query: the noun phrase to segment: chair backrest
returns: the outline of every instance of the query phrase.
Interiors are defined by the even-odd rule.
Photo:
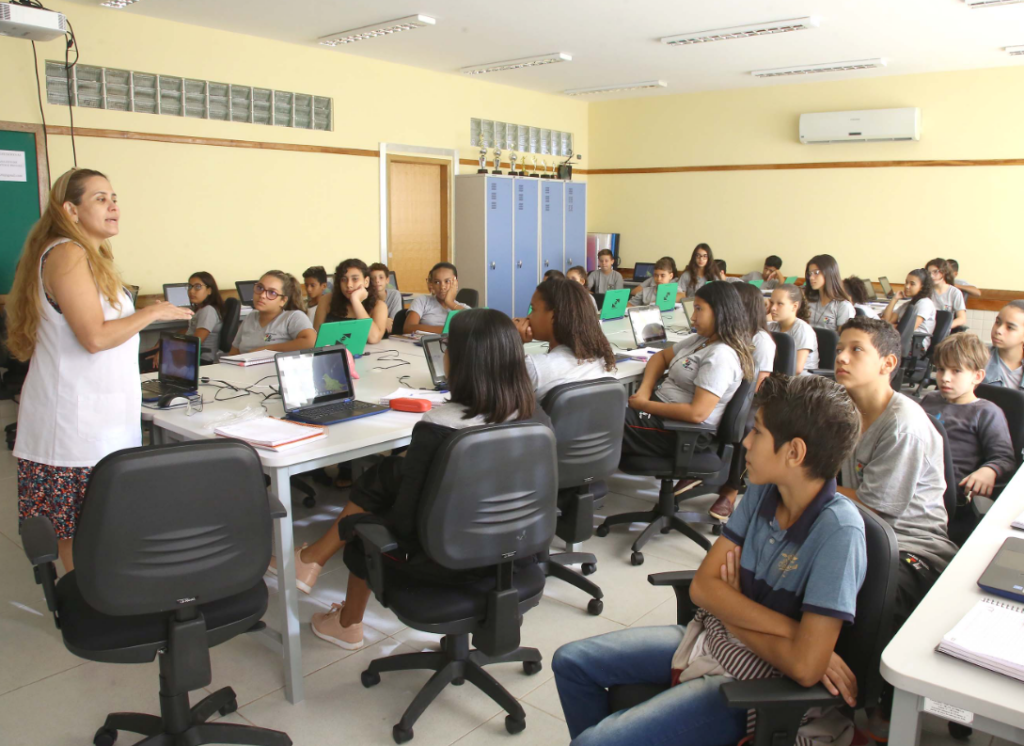
[[[903,314],[902,318],[898,322],[896,328],[900,335],[901,339],[901,357],[905,358],[910,356],[913,344],[914,325],[916,316],[912,313],[908,312]]]
[[[1008,423],[1016,462],[1019,468],[1024,462],[1024,391],[1003,386],[998,386],[987,384],[983,384],[976,387],[975,393],[979,397],[992,402],[1001,408],[1005,415]]]
[[[929,362],[932,358],[932,354],[936,346],[941,342],[949,335],[953,318],[953,313],[949,311],[937,311],[936,316],[935,327],[933,331],[927,356]]]
[[[862,308],[858,306],[855,306],[855,316],[860,317],[866,317],[867,315],[866,311]]]
[[[395,316],[393,322],[392,330],[391,334],[404,334],[404,325],[407,315],[409,309],[403,309],[397,312]]]
[[[948,433],[940,421],[931,414],[927,415],[935,428],[941,436],[943,449],[944,475],[946,486],[944,497],[944,503],[947,514],[947,523],[953,520],[956,511],[958,487]]]
[[[796,363],[796,352],[794,339],[784,332],[770,332],[773,339],[776,345],[776,350],[773,368],[774,372],[792,376],[795,375]]]
[[[456,299],[457,302],[466,304],[472,308],[477,308],[479,305],[479,293],[476,289],[466,288],[462,288],[457,292]]]
[[[224,310],[221,329],[218,344],[218,349],[222,352],[226,353],[230,351],[232,342],[237,333],[240,322],[240,315],[241,303],[238,298],[230,297],[224,300]]]
[[[557,473],[555,436],[549,427],[533,422],[518,422],[467,428],[448,438],[436,455],[423,489],[418,510],[418,535],[426,554],[439,565],[454,570],[464,570],[496,566],[536,554],[548,548],[554,535],[556,521]]]
[[[174,611],[232,596],[255,586],[265,572],[271,556],[271,518],[262,468],[253,447],[239,441],[225,439],[133,448],[116,452],[100,460],[91,475],[72,550],[79,587],[87,603],[104,614],[120,616]]]
[[[625,387],[612,377],[595,380],[565,383],[555,387],[543,398],[542,406],[552,421],[556,442],[559,489],[577,487],[608,478],[617,470],[620,457],[627,399]]]
[[[746,423],[753,396],[753,389],[752,382],[742,380],[734,395],[727,405],[718,426],[716,440],[721,444],[736,444],[741,442],[746,434]]]
[[[839,338],[839,334],[835,330],[821,327],[813,327],[817,340],[819,359],[818,368],[824,370],[834,370]]]
[[[865,578],[857,598],[855,624],[844,626],[837,641],[836,652],[848,665],[856,677],[859,689],[858,696],[859,704],[877,701],[883,685],[880,669],[880,659],[884,649],[892,637],[897,583],[898,547],[895,534],[891,526],[870,510],[858,504],[864,522],[867,563]]]

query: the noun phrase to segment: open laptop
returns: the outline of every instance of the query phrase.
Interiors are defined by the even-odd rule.
[[[785,279],[785,283],[783,284],[796,284],[799,277],[795,276],[791,276],[786,278]]]
[[[200,338],[181,334],[162,333],[160,340],[158,379],[142,382],[142,401],[147,402],[158,401],[164,394],[179,394],[183,396],[194,393],[198,390],[201,347]]]
[[[340,344],[345,346],[355,357],[363,356],[368,339],[368,335],[373,321],[367,318],[325,323],[322,324],[318,333],[315,344],[316,348],[326,347]]]
[[[442,335],[447,335],[449,331],[450,324],[455,315],[463,309],[459,309],[457,310],[450,310],[447,315],[442,330]]]
[[[879,282],[886,297],[886,298],[891,300],[895,295],[888,278],[883,276],[884,277],[879,277]]]
[[[434,388],[439,391],[448,391],[448,385],[444,367],[444,351],[447,341],[447,335],[431,335],[423,337],[422,344],[428,368]]]
[[[389,273],[388,287],[400,292],[400,295],[404,298],[409,298],[413,297],[413,293],[399,291],[397,276],[397,272],[391,271]]]
[[[656,300],[656,304],[660,311],[666,312],[670,312],[675,308],[678,291],[678,282],[671,282],[662,284],[657,286]]]
[[[654,269],[654,263],[644,262],[639,262],[635,264],[632,278],[634,282],[640,283],[648,279],[652,276]]]
[[[630,293],[629,289],[614,289],[607,291],[604,295],[600,316],[601,320],[614,320],[623,318],[625,315]]]
[[[977,582],[979,587],[984,591],[1017,601],[1024,600],[1024,538],[1010,537],[1005,540],[993,559]]]
[[[235,287],[242,306],[253,307],[254,287],[258,280],[252,281],[235,281]]]
[[[346,347],[342,344],[310,350],[281,353],[274,357],[286,419],[312,424],[327,425],[389,411],[388,407],[357,401],[354,397],[354,387],[350,371]]]
[[[627,314],[637,348],[651,347],[662,350],[675,344],[668,341],[661,310],[657,306],[629,307]]]
[[[189,283],[172,283],[163,285],[163,292],[166,301],[178,307],[187,308],[191,307],[191,302],[188,295]]]
[[[865,289],[867,300],[872,301],[877,300],[878,296],[873,284],[871,280],[867,279],[863,279],[863,284]]]
[[[750,282],[748,283],[759,289],[763,287],[764,280],[760,278],[748,281]]]
[[[681,302],[681,311],[677,311],[675,309],[670,313],[663,313],[662,318],[663,323],[677,333],[690,333],[692,326],[690,320],[692,316],[694,301],[693,299],[683,299]],[[681,312],[682,317],[677,316]]]

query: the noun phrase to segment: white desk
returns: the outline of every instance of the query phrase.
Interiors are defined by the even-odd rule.
[[[1009,527],[1011,521],[1024,510],[1024,470],[1017,474],[904,626],[883,652],[881,670],[884,678],[896,687],[889,742],[894,746],[917,745],[919,741],[919,718],[924,697],[974,712],[974,728],[1017,743],[1024,743],[1024,683],[934,651],[940,640],[983,596],[976,583],[1006,537],[1020,534]]]

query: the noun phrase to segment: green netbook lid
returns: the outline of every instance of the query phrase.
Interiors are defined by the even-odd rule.
[[[463,309],[458,309],[456,310],[450,310],[448,313],[443,327],[442,334],[448,334],[449,330],[450,324],[454,316]]]
[[[315,344],[317,348],[342,344],[355,356],[363,355],[368,339],[368,335],[373,321],[368,318],[326,323],[321,325]]]
[[[671,312],[675,307],[678,290],[678,282],[672,282],[663,284],[657,286],[656,305],[663,312]]]
[[[617,289],[615,290],[608,290],[605,294],[601,312],[601,320],[610,320],[622,318],[625,316],[630,290],[628,289]]]

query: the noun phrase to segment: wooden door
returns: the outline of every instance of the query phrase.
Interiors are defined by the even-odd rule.
[[[399,289],[405,292],[427,293],[426,278],[430,270],[437,262],[450,260],[449,233],[449,162],[422,158],[388,156],[388,268],[397,273]]]

